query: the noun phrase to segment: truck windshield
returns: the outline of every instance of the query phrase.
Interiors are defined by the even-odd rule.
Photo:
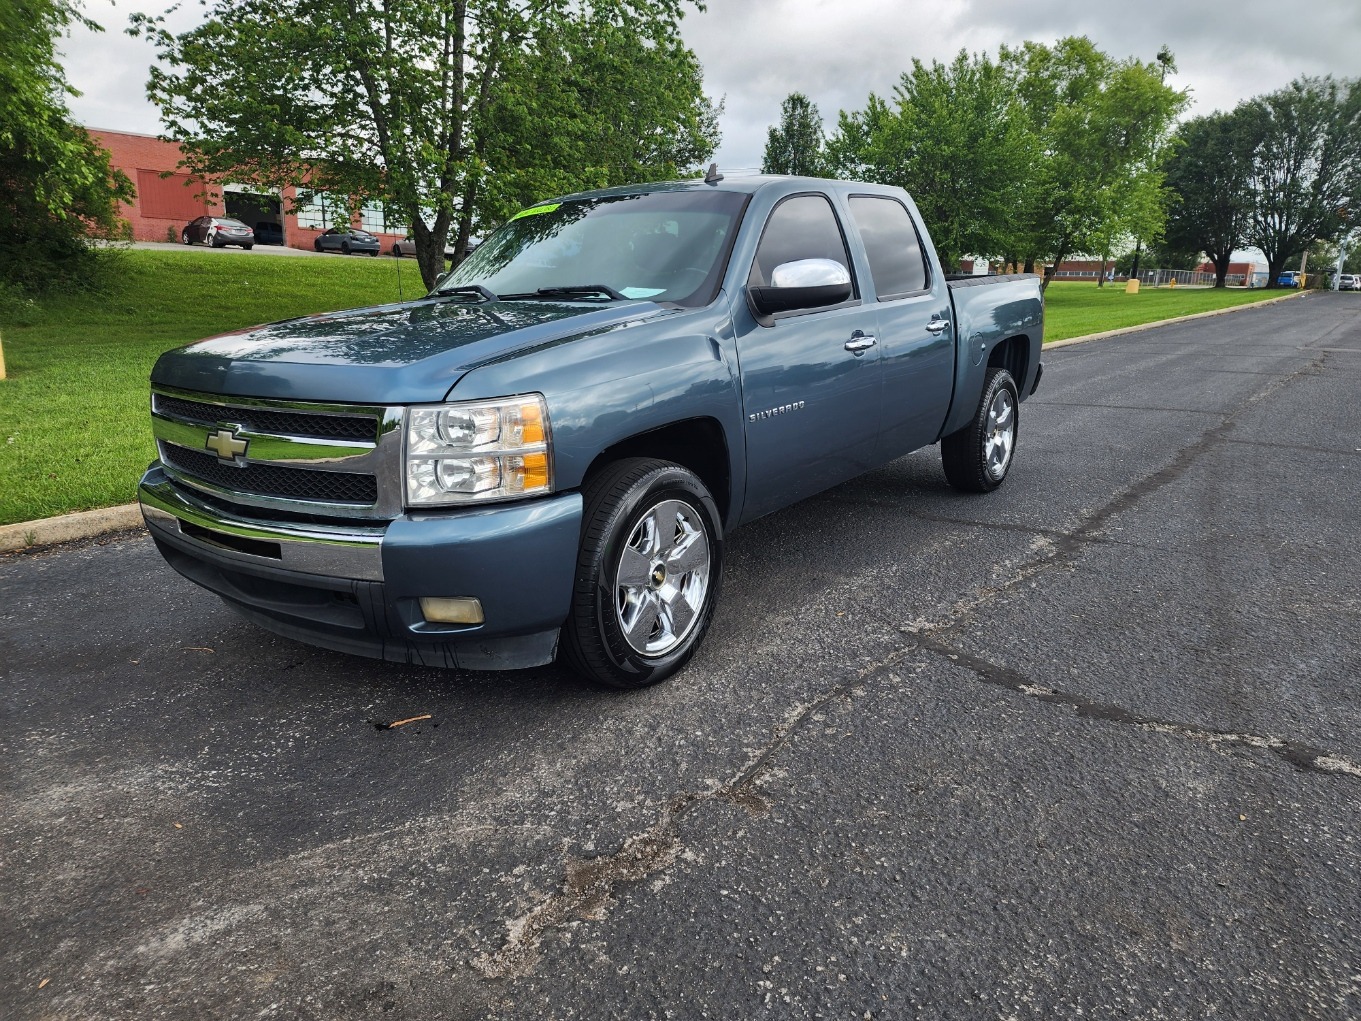
[[[609,293],[581,285],[600,285],[629,299],[647,299],[687,306],[707,305],[717,291],[726,258],[746,196],[742,193],[705,191],[669,191],[580,199],[545,204],[524,210],[490,236],[470,257],[436,285],[435,291],[477,285],[501,296],[609,300]]]

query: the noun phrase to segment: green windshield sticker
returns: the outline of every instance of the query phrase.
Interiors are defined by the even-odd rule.
[[[530,216],[548,213],[554,211],[560,207],[560,203],[551,203],[527,208],[521,211],[511,218],[511,221]]]

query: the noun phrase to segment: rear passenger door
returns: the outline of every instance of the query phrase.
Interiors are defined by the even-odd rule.
[[[875,303],[883,372],[883,421],[876,461],[886,461],[935,441],[946,417],[952,395],[955,355],[951,303],[945,280],[934,278],[920,235],[905,204],[890,195],[852,195],[847,204],[865,249],[871,275],[865,301]]]
[[[743,309],[735,316],[746,434],[747,480],[744,520],[768,513],[864,472],[872,463],[880,421],[879,356],[875,334],[877,309],[862,305],[842,223],[827,195],[806,192],[782,199],[769,214],[747,278],[748,286],[768,286],[777,266],[808,259],[827,259],[839,263],[851,273],[852,298],[838,305],[777,313],[764,326]]]

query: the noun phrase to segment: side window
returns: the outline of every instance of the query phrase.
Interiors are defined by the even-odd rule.
[[[769,286],[771,272],[781,264],[811,258],[831,259],[850,270],[850,261],[839,225],[830,202],[822,195],[801,195],[784,200],[773,210],[762,235],[748,281],[748,286]]]
[[[927,270],[919,238],[907,210],[900,202],[888,197],[854,196],[849,201],[851,214],[864,242],[876,291],[881,300],[925,289],[927,285]]]

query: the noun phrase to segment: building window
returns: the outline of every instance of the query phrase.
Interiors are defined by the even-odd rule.
[[[386,215],[385,206],[381,203],[374,203],[361,206],[360,212],[361,218],[361,225],[363,229],[372,233],[382,233],[387,231]]]
[[[299,227],[324,230],[333,225],[348,225],[349,219],[343,204],[325,193],[314,193],[298,210],[297,216]]]

